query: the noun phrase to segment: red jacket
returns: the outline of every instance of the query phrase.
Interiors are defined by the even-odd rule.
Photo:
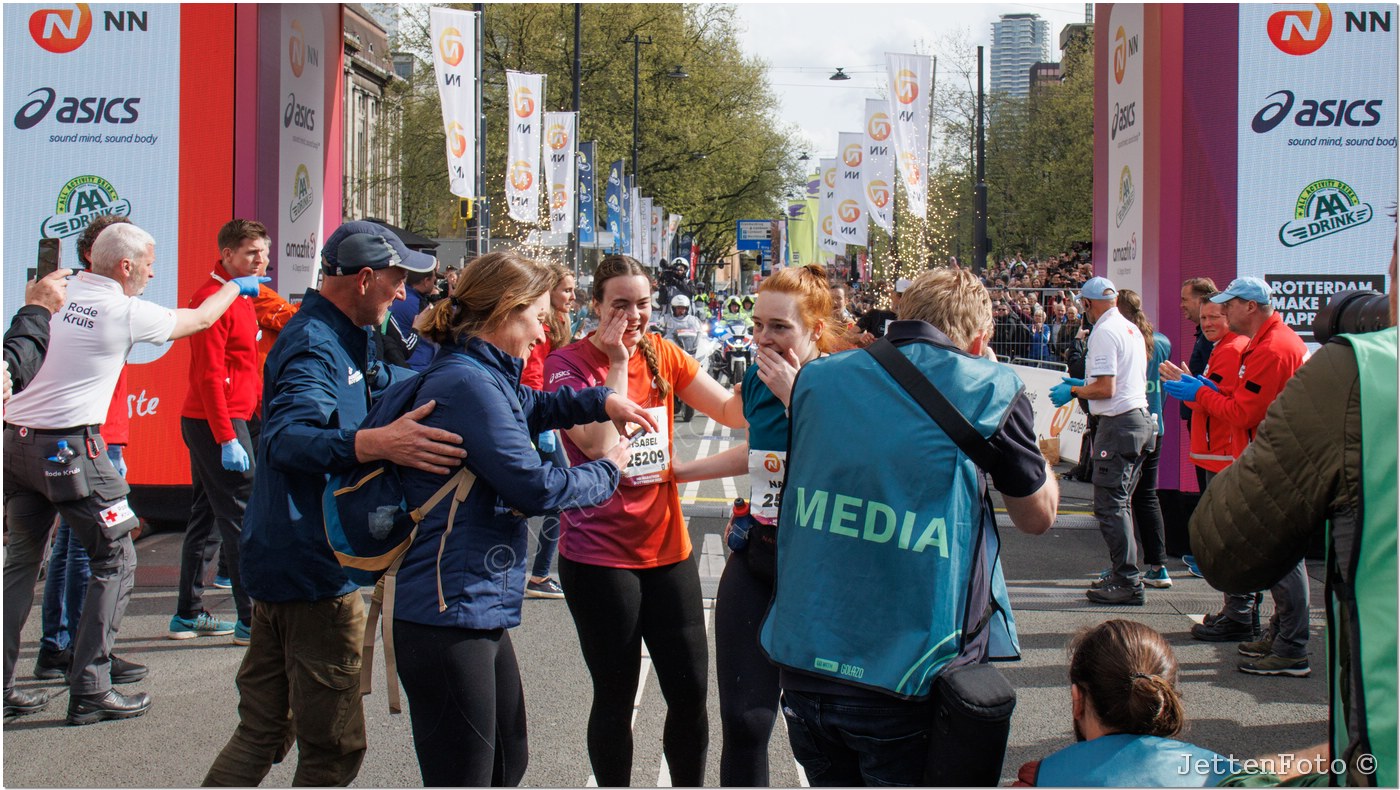
[[[253,414],[260,396],[261,374],[257,366],[257,341],[258,327],[252,299],[240,296],[211,327],[190,337],[191,359],[189,371],[189,390],[180,416],[207,420],[215,440],[221,444],[236,438],[231,419],[248,420]],[[196,308],[232,278],[220,264],[216,264],[210,278],[191,298],[189,307]]]
[[[535,390],[543,390],[544,384],[544,365],[545,359],[553,349],[554,345],[550,332],[550,326],[545,325],[545,341],[535,346],[526,360],[522,370],[521,384]]]
[[[1196,397],[1196,411],[1227,422],[1246,433],[1248,441],[1252,441],[1256,429],[1265,416],[1267,409],[1308,356],[1306,345],[1297,334],[1283,322],[1276,311],[1267,319],[1242,352],[1238,386],[1233,393],[1226,395],[1203,387]]]
[[[1246,431],[1220,419],[1212,417],[1193,402],[1186,405],[1197,412],[1191,423],[1190,440],[1190,460],[1195,465],[1210,472],[1219,472],[1231,464],[1246,449],[1249,439]],[[1231,396],[1238,386],[1242,354],[1250,338],[1228,332],[1214,344],[1204,375],[1217,385],[1225,396]]]
[[[129,445],[130,426],[128,396],[127,367],[123,366],[110,403],[108,412],[100,431],[105,443],[109,445]]]

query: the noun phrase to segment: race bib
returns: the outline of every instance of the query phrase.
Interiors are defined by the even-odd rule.
[[[748,468],[750,483],[750,512],[767,522],[776,522],[783,491],[787,453],[783,451],[771,451],[749,450]]]
[[[658,425],[658,431],[641,434],[632,443],[630,448],[629,467],[623,472],[622,484],[636,486],[648,485],[666,481],[671,478],[670,421],[667,406],[660,406],[645,409]]]

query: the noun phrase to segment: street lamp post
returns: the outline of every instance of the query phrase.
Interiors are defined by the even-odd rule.
[[[637,179],[638,171],[639,115],[639,70],[640,46],[644,44],[651,44],[653,40],[649,37],[641,37],[637,32],[622,41],[626,43],[632,43],[634,47],[634,77],[633,128],[631,152],[631,163],[634,186],[640,186]]]

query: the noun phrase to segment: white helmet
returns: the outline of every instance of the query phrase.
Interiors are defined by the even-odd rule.
[[[691,305],[690,299],[686,296],[682,294],[678,294],[671,299],[670,306],[673,308],[683,307],[689,309]]]

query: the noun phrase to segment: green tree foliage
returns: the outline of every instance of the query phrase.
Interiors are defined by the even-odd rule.
[[[986,178],[988,186],[988,232],[995,257],[1022,251],[1027,255],[1060,253],[1092,238],[1093,176],[1093,42],[1080,39],[1062,54],[1063,82],[1036,87],[1027,99],[989,93],[986,98]],[[955,217],[943,254],[962,254],[965,261],[973,251],[974,138],[976,111],[976,51],[963,37],[954,36],[943,43],[934,102],[937,153],[931,190],[939,194]]]
[[[641,45],[637,85],[640,95],[639,188],[668,211],[684,215],[684,227],[695,232],[703,257],[715,260],[733,247],[736,219],[777,216],[782,191],[800,179],[796,142],[776,118],[777,100],[768,84],[764,64],[740,51],[735,8],[726,5],[634,4],[588,4],[583,6],[580,141],[598,141],[598,194],[601,199],[608,163],[622,158],[630,168],[633,112],[633,44],[623,41],[635,35],[653,42]],[[492,210],[492,235],[522,237],[527,229],[506,217],[504,195],[508,102],[505,71],[512,70],[546,74],[545,111],[572,109],[573,4],[490,4],[486,5],[483,56],[483,111],[487,126],[486,184]],[[413,229],[434,231],[450,220],[452,203],[447,189],[441,116],[430,61],[423,59],[406,99],[402,148],[405,179],[405,221]],[[427,53],[427,14],[406,28],[398,49]],[[666,76],[679,65],[689,76],[683,80]]]

